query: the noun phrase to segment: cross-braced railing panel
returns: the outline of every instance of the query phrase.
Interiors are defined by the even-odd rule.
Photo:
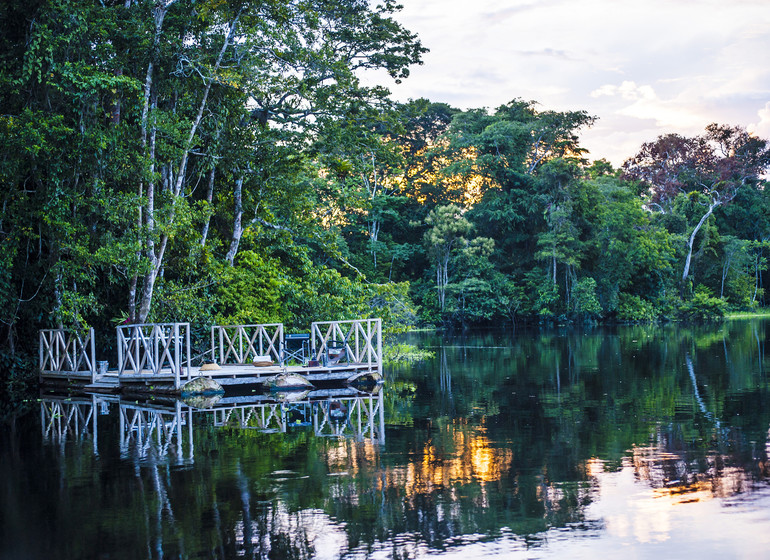
[[[56,400],[42,400],[41,405],[41,427],[44,440],[59,443],[63,443],[69,440],[75,440],[95,435],[95,425],[94,406],[92,402],[71,402]]]
[[[323,437],[351,437],[359,441],[369,439],[375,442],[384,443],[384,413],[382,393],[377,395],[331,399],[314,403],[314,413],[313,418],[315,435]]]
[[[181,461],[183,457],[182,452],[184,440],[184,432],[182,428],[190,423],[191,419],[177,407],[175,412],[122,405],[119,412],[120,432],[120,448],[122,456],[127,457],[133,453],[139,459],[147,458],[151,453],[155,453],[158,458],[172,456]]]
[[[93,328],[89,328],[84,334],[60,329],[48,329],[39,331],[39,363],[41,374],[90,374],[92,378],[96,375],[95,344]]]
[[[284,331],[283,324],[277,323],[273,324],[236,325],[226,326],[213,326],[211,330],[211,348],[214,361],[220,364],[232,363],[239,364],[245,364],[253,361],[258,356],[268,356],[275,362],[280,362],[280,352],[284,339]]]
[[[243,429],[254,429],[265,432],[286,432],[286,412],[284,403],[262,403],[264,404],[242,406],[218,409],[214,411],[214,427],[235,427]]]
[[[311,324],[312,342],[315,353],[315,359],[321,360],[332,345],[344,345],[347,356],[346,362],[381,367],[382,361],[382,352],[381,319],[371,319],[340,321],[315,322]]]
[[[170,375],[175,376],[175,387],[179,387],[180,378],[189,379],[191,375],[190,330],[189,323],[155,323],[151,324],[136,324],[117,327],[118,349],[118,369],[121,376],[125,374]]]
[[[382,393],[375,395],[338,398],[318,401],[301,401],[290,403],[276,403],[272,402],[250,405],[221,408],[213,410],[214,426],[257,430],[265,432],[286,432],[290,426],[312,425],[316,436],[350,438],[360,441],[368,439],[377,443],[384,443],[384,411]]]

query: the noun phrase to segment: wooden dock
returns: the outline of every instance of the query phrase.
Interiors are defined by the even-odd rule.
[[[344,383],[356,377],[368,376],[374,380],[382,378],[382,340],[381,319],[362,319],[358,320],[313,322],[309,333],[285,335],[283,324],[216,326],[211,327],[210,361],[205,364],[192,364],[189,323],[160,323],[125,325],[117,328],[117,367],[110,369],[109,364],[95,360],[95,339],[93,329],[77,333],[60,330],[44,330],[40,332],[40,380],[43,385],[74,385],[92,391],[104,393],[131,392],[162,393],[182,393],[191,381],[201,378],[212,380],[222,387],[264,385],[279,376],[299,375],[311,384]]]

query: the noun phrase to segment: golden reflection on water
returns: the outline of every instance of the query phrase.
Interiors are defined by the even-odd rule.
[[[451,485],[478,482],[484,483],[497,481],[510,470],[514,453],[509,449],[492,447],[483,427],[476,427],[463,430],[455,430],[451,435],[451,440],[448,452],[429,442],[425,446],[420,454],[408,463],[405,474],[396,478],[404,478],[397,483],[404,483],[407,489],[407,494],[426,492]],[[387,483],[396,482],[388,479]]]
[[[669,547],[684,550],[693,546],[693,527],[709,526],[708,532],[697,539],[715,540],[720,524],[751,542],[752,534],[742,517],[724,516],[726,502],[741,503],[754,494],[757,474],[765,472],[761,452],[753,465],[729,450],[733,447],[729,434],[717,445],[698,451],[682,445],[678,435],[658,427],[652,429],[647,443],[633,447],[611,468],[598,456],[581,461],[572,471],[577,478],[566,482],[552,478],[547,462],[525,481],[519,482],[513,449],[490,439],[485,424],[473,426],[466,419],[456,421],[436,428],[419,448],[401,456],[404,461],[391,464],[381,456],[383,448],[375,444],[341,440],[329,448],[327,458],[330,470],[361,477],[339,477],[336,498],[355,504],[361,491],[350,479],[357,478],[371,484],[371,489],[410,510],[434,509],[437,523],[444,519],[463,527],[474,526],[469,519],[476,519],[495,504],[494,494],[503,488],[518,495],[529,487],[540,506],[540,521],[526,520],[528,527],[563,531],[564,523],[575,523],[587,527],[601,526],[600,539],[590,541],[593,551],[606,553],[618,546]],[[760,509],[745,508],[740,515],[763,522],[768,516]],[[549,533],[556,543],[564,533]],[[757,444],[760,451],[765,442]]]
[[[356,474],[363,470],[369,471],[379,463],[379,457],[380,447],[369,439],[361,441],[356,441],[346,438],[341,438],[336,441],[336,444],[330,445],[326,450],[326,461],[331,473],[337,473],[344,471],[350,474]]]
[[[665,449],[665,441],[661,440],[655,445],[633,447],[631,456],[623,463],[633,467],[635,478],[652,488],[655,498],[673,505],[708,500],[715,498],[728,498],[738,494],[751,491],[753,476],[742,467],[731,466],[732,458],[728,454],[710,453],[698,462],[687,458],[682,454]]]
[[[403,488],[407,497],[453,486],[474,483],[488,483],[498,481],[510,472],[514,455],[511,449],[493,446],[483,426],[468,426],[463,424],[446,426],[437,437],[426,442],[422,449],[410,456],[404,465],[387,468],[383,476],[378,478],[379,489],[386,487]],[[378,454],[381,448],[369,441],[357,443],[346,440],[341,440],[327,449],[327,461],[331,471],[347,470],[352,476],[362,469],[370,469],[379,462]]]

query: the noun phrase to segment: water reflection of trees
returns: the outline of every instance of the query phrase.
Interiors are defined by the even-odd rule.
[[[184,557],[311,558],[323,551],[329,556],[364,556],[377,551],[408,559],[427,547],[440,550],[475,539],[495,539],[506,533],[530,537],[560,527],[589,532],[602,524],[587,514],[604,470],[632,469],[638,481],[673,503],[743,495],[768,479],[769,393],[764,362],[765,324],[746,322],[689,330],[676,327],[644,327],[581,332],[567,331],[528,336],[492,333],[455,339],[430,362],[390,372],[384,395],[342,408],[327,398],[324,406],[269,401],[259,408],[248,401],[194,418],[185,407],[176,421],[175,409],[126,403],[118,416],[118,404],[95,404],[89,412],[67,410],[74,400],[58,402],[59,409],[40,418],[46,445],[37,450],[39,463],[49,466],[35,473],[19,458],[0,469],[13,489],[8,502],[28,527],[43,517],[50,542],[69,547],[67,557],[85,556],[102,546],[130,557]],[[25,496],[43,496],[51,494],[46,513]],[[350,416],[355,411],[371,411],[360,423]]]
[[[372,459],[383,439],[383,394],[362,394],[354,390],[329,390],[299,402],[275,401],[269,396],[230,399],[213,410],[198,411],[182,403],[138,403],[111,396],[47,397],[40,400],[39,429],[46,444],[32,464],[45,466],[34,475],[18,453],[15,465],[0,470],[9,480],[16,481],[8,501],[24,528],[19,537],[39,528],[46,533],[46,540],[27,538],[19,556],[88,557],[98,550],[119,551],[110,557],[248,557],[311,558],[317,545],[335,524],[318,509],[326,497],[310,479],[323,479],[328,473],[316,472],[311,478],[297,475],[322,465],[320,458],[346,440],[367,461]],[[51,483],[61,488],[51,496],[40,490]],[[51,525],[40,528],[40,519],[51,518]]]
[[[419,370],[413,378],[417,384],[415,409],[441,410],[444,417],[432,416],[424,437],[428,441],[443,426],[464,418],[485,429],[488,440],[513,452],[497,489],[514,499],[523,488],[505,484],[509,480],[526,481],[530,488],[539,488],[529,506],[532,516],[547,520],[538,527],[557,527],[581,519],[581,507],[592,499],[597,469],[637,468],[639,480],[663,492],[707,491],[714,498],[749,492],[759,484],[767,484],[767,429],[770,419],[764,348],[766,322],[736,322],[688,329],[674,325],[663,326],[554,331],[540,335],[513,336],[513,342],[505,349],[508,334],[490,333],[455,339],[445,349],[435,375]],[[446,371],[451,368],[453,411],[441,406],[446,400]],[[520,526],[508,511],[501,514],[497,527]],[[428,395],[434,406],[419,401],[420,395]],[[565,501],[563,487],[574,491]],[[433,454],[426,445],[425,457]],[[492,352],[485,349],[504,346]]]
[[[756,463],[736,461],[734,455],[713,453],[700,457],[694,457],[685,451],[669,451],[666,437],[661,432],[659,441],[654,445],[635,447],[632,456],[625,461],[633,467],[636,478],[650,485],[659,497],[665,496],[677,503],[685,503],[717,498],[726,498],[751,491],[757,482]]]

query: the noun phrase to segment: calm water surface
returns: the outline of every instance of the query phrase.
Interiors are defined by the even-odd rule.
[[[0,558],[274,558],[278,559],[547,558],[767,558],[770,550],[770,389],[765,352],[770,322],[738,321],[693,329],[675,326],[533,332],[524,330],[455,336],[413,335],[411,341],[435,352],[434,359],[389,369],[385,386],[376,395],[342,391],[315,392],[295,402],[279,402],[260,395],[228,396],[216,403],[142,402],[103,396],[42,397],[28,414],[0,425]]]

